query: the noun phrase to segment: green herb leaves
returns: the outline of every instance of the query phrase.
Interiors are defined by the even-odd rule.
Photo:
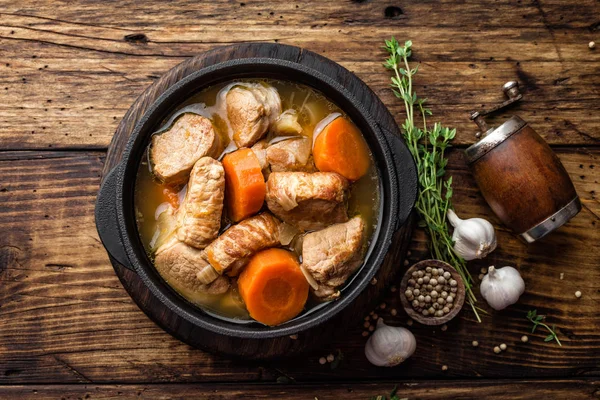
[[[402,129],[405,141],[416,163],[419,177],[419,195],[416,206],[421,218],[419,226],[425,228],[431,240],[430,245],[432,257],[448,262],[456,268],[464,282],[467,294],[467,300],[480,323],[481,321],[475,306],[476,299],[472,290],[473,280],[466,267],[466,261],[454,252],[452,237],[449,232],[446,215],[451,208],[452,188],[452,177],[444,179],[448,161],[445,154],[456,134],[456,130],[445,127],[436,122],[431,129],[427,124],[427,117],[432,115],[431,111],[425,107],[426,99],[419,98],[412,88],[412,78],[418,71],[418,66],[411,69],[408,60],[412,53],[412,41],[407,41],[401,46],[394,37],[385,41],[384,47],[389,56],[382,65],[395,73],[391,78],[392,90],[396,97],[404,101],[406,116]],[[421,115],[423,126],[416,127],[414,117],[415,107]]]
[[[559,340],[555,331],[555,325],[552,325],[552,329],[546,324],[542,322],[546,317],[543,315],[537,315],[537,310],[530,310],[527,314],[526,318],[533,323],[533,327],[530,333],[534,333],[538,326],[542,326],[548,330],[549,334],[544,340],[545,342],[549,342],[553,340],[557,342],[559,346],[563,346]]]

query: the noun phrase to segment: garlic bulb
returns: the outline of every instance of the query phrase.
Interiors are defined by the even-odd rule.
[[[365,354],[367,358],[373,365],[390,367],[398,365],[410,357],[414,352],[416,348],[416,340],[414,336],[408,329],[401,327],[393,327],[385,325],[382,319],[378,319],[377,328],[367,342],[365,346]]]
[[[488,273],[483,279],[480,286],[481,294],[491,307],[497,310],[501,310],[517,302],[520,296],[525,290],[525,284],[519,273],[515,268],[508,266],[497,269],[493,266],[489,266]]]
[[[454,229],[452,238],[455,243],[454,246],[456,253],[466,260],[480,259],[485,257],[495,249],[497,244],[494,228],[487,220],[480,218],[472,218],[464,220],[460,219],[453,210],[448,210],[447,216]]]

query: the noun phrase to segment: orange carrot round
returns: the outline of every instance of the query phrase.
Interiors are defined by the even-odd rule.
[[[301,270],[296,257],[289,251],[276,248],[272,248],[259,252],[253,256],[238,278],[238,289],[241,296],[251,317],[265,325],[274,326],[287,321],[298,315],[303,309],[308,297],[309,285]]]
[[[264,202],[266,191],[266,186],[259,161],[253,151],[247,148],[243,148],[228,154],[223,158],[223,165],[225,173],[226,189],[225,195],[228,207],[230,217],[234,222],[238,222],[256,213],[261,209]]]
[[[313,151],[313,156],[316,167],[321,171],[328,172],[335,172],[352,181],[357,180],[367,173],[370,163],[369,151],[365,141],[357,127],[346,118],[339,117],[327,125],[317,137],[314,144]]]

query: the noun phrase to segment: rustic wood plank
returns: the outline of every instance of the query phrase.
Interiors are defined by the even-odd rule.
[[[175,382],[273,381],[283,373],[299,381],[327,381],[333,379],[373,379],[467,377],[536,377],[599,376],[598,359],[600,352],[599,318],[597,311],[600,294],[596,284],[600,278],[600,249],[593,244],[600,242],[600,204],[597,193],[600,176],[600,149],[560,148],[558,153],[573,180],[585,207],[579,215],[545,240],[532,246],[526,246],[499,226],[499,249],[484,262],[472,263],[472,273],[489,264],[520,266],[528,288],[518,305],[484,318],[484,324],[477,324],[467,309],[442,332],[437,328],[412,326],[418,341],[417,353],[399,368],[383,369],[370,366],[363,355],[362,326],[356,326],[327,346],[298,358],[271,362],[238,362],[201,352],[179,342],[157,327],[136,307],[118,281],[95,232],[93,217],[94,202],[104,160],[104,152],[0,152],[0,222],[5,231],[0,240],[0,383],[101,382]],[[455,180],[455,203],[460,215],[487,217],[497,223],[477,191],[459,152],[451,152],[450,171]],[[519,338],[530,330],[530,324],[523,318],[526,311],[535,308],[548,316],[548,322],[556,324],[563,346],[543,342],[543,332],[529,333],[530,343],[521,343]],[[385,297],[386,309],[378,311],[389,324],[406,325],[397,294],[389,292]],[[339,349],[345,357],[337,369],[319,365],[318,358]],[[413,239],[411,262],[426,257],[425,238],[420,232]],[[499,355],[493,354],[492,347],[504,342],[510,347]],[[581,300],[574,297],[576,289],[584,292]],[[480,342],[478,349],[470,346],[472,339]],[[390,316],[391,308],[398,309],[398,316]],[[441,370],[442,364],[450,366],[446,373]]]
[[[386,73],[380,65],[384,55],[380,49],[382,40],[393,34],[400,38],[412,38],[416,45],[415,58],[422,63],[416,90],[431,101],[437,119],[459,129],[457,144],[473,143],[474,126],[468,120],[466,112],[501,100],[499,86],[507,80],[518,79],[525,90],[525,100],[514,112],[527,119],[551,144],[600,145],[600,92],[598,82],[600,52],[587,49],[587,42],[597,38],[599,3],[587,0],[570,7],[559,1],[499,1],[492,4],[449,0],[444,2],[426,1],[401,5],[401,13],[389,19],[384,11],[391,5],[383,1],[357,2],[309,2],[265,4],[257,1],[238,2],[216,1],[199,6],[195,3],[145,3],[141,10],[138,2],[121,2],[117,12],[108,13],[101,3],[64,4],[60,7],[53,2],[3,2],[0,17],[0,44],[3,56],[0,68],[0,149],[81,148],[105,150],[119,121],[136,97],[153,81],[184,59],[217,46],[243,41],[273,41],[301,46],[333,59],[353,71],[379,95],[401,123],[401,104],[391,96]]]
[[[0,387],[0,395],[16,400],[51,398],[74,399],[116,399],[128,398],[165,399],[188,398],[217,400],[234,398],[255,399],[283,398],[288,399],[314,399],[321,400],[347,398],[366,400],[378,395],[388,395],[396,385],[399,398],[438,399],[443,398],[478,399],[491,399],[530,400],[551,398],[556,399],[583,400],[597,397],[600,390],[600,382],[596,379],[575,379],[573,380],[515,380],[510,382],[485,380],[469,381],[452,381],[356,383],[345,383],[310,385],[283,385],[247,384],[243,386],[228,384],[169,384],[147,385],[33,385],[23,386],[15,385]]]

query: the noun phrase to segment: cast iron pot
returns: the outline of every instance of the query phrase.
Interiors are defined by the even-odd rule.
[[[310,67],[284,60],[273,58],[247,58],[231,60],[203,68],[185,77],[165,91],[147,111],[137,124],[124,151],[121,163],[107,174],[101,186],[97,200],[95,213],[98,232],[104,246],[113,259],[138,274],[145,285],[166,307],[195,326],[217,334],[246,339],[265,339],[295,334],[327,321],[353,301],[369,283],[381,265],[392,241],[393,234],[407,221],[416,200],[417,190],[417,179],[416,168],[411,155],[403,142],[399,137],[380,126],[366,110],[357,97],[339,82]],[[346,284],[339,299],[323,305],[277,327],[269,327],[256,323],[238,323],[211,315],[190,303],[173,290],[158,274],[144,250],[137,229],[134,210],[134,189],[137,170],[153,132],[157,130],[163,120],[180,104],[194,94],[211,85],[242,78],[268,78],[292,81],[310,86],[321,92],[343,109],[361,130],[373,153],[379,175],[380,197],[379,223],[374,233],[362,267]]]

